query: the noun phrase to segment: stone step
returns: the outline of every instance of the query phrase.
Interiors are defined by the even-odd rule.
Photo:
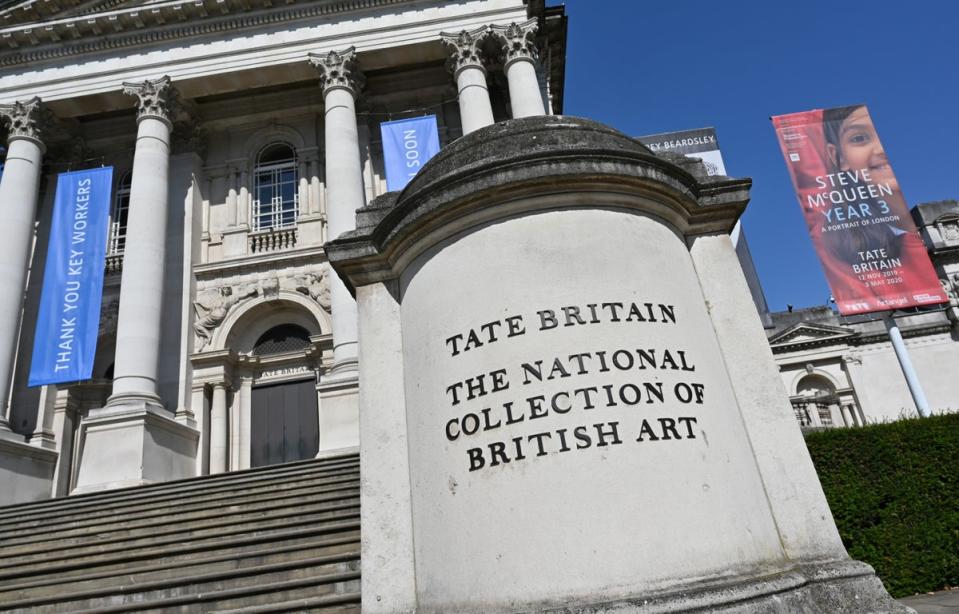
[[[274,508],[265,503],[260,510],[256,507],[226,515],[218,515],[181,523],[177,520],[169,519],[165,522],[155,520],[145,526],[128,528],[125,523],[118,523],[112,527],[101,527],[76,536],[61,537],[56,533],[33,538],[29,542],[0,546],[0,570],[4,564],[3,559],[14,557],[20,558],[36,556],[52,551],[63,551],[87,545],[94,541],[98,547],[121,542],[135,547],[145,541],[163,537],[180,535],[192,537],[211,535],[228,526],[231,530],[260,528],[272,526],[308,515],[319,521],[342,512],[356,512],[359,505],[359,495],[348,497],[336,497],[329,501],[303,501],[291,504],[287,503]]]
[[[156,543],[175,543],[179,541],[212,538],[228,533],[234,535],[287,527],[293,524],[301,526],[311,523],[346,521],[359,518],[358,499],[335,504],[311,507],[307,514],[304,509],[288,508],[270,515],[256,514],[239,524],[231,517],[199,523],[195,526],[181,526],[174,524],[164,530],[146,530],[127,536],[120,530],[85,537],[58,541],[55,536],[40,544],[21,545],[8,548],[0,548],[0,573],[12,566],[48,559],[51,554],[56,557],[65,556],[82,556],[88,553],[101,553],[149,546]]]
[[[66,498],[43,504],[34,503],[0,508],[0,609],[5,612],[298,612],[311,611],[360,613],[359,457],[354,453],[332,459],[314,460],[247,471]]]
[[[282,469],[272,473],[261,468],[211,476],[203,476],[168,482],[102,492],[76,495],[39,502],[0,507],[0,529],[23,522],[41,522],[48,516],[60,516],[64,509],[69,513],[75,513],[85,510],[101,510],[116,505],[135,505],[143,502],[168,500],[172,498],[183,499],[189,496],[204,497],[212,494],[227,493],[258,492],[287,483],[287,478],[300,478],[304,481],[317,478],[357,475],[359,470],[358,461],[342,458],[336,462],[304,461],[287,465],[279,465]]]
[[[185,507],[211,505],[266,495],[272,497],[300,492],[306,489],[323,487],[332,488],[349,484],[356,484],[359,478],[355,470],[335,472],[331,475],[305,475],[293,481],[267,482],[253,486],[246,485],[232,490],[227,483],[206,493],[184,493],[172,492],[153,498],[116,502],[108,506],[80,507],[74,510],[62,510],[56,515],[17,521],[13,520],[0,527],[0,539],[19,532],[50,527],[64,527],[74,523],[85,525],[98,519],[108,520],[125,519],[132,515],[162,514],[181,510]]]
[[[266,614],[290,612],[302,612],[321,611],[327,614],[361,614],[359,593],[347,594],[324,597],[310,598],[258,606],[252,606],[235,609],[220,609],[209,611],[209,614]]]
[[[123,517],[122,526],[124,531],[169,526],[171,514],[175,511],[177,524],[182,525],[207,519],[217,519],[236,514],[246,515],[256,512],[266,512],[296,506],[302,506],[304,502],[312,504],[350,500],[355,501],[359,496],[359,481],[352,480],[333,487],[304,487],[295,491],[281,490],[280,496],[272,495],[267,499],[247,495],[236,498],[228,498],[207,502],[203,501],[187,503],[180,506],[165,506],[161,508],[152,508],[146,513],[132,512]],[[54,531],[58,541],[104,531],[114,531],[118,523],[116,516],[95,517],[86,522],[76,519],[66,524],[52,524],[48,527],[35,527],[29,530],[15,532],[6,537],[0,536],[0,557],[5,548],[17,545],[42,543],[49,540]]]
[[[216,552],[185,561],[167,557],[138,564],[127,564],[106,569],[99,567],[82,569],[71,574],[44,574],[42,578],[0,585],[0,604],[16,600],[35,599],[60,595],[66,592],[79,592],[95,590],[117,585],[117,575],[122,575],[123,583],[141,585],[151,582],[186,577],[195,577],[200,574],[241,569],[262,565],[316,559],[320,557],[343,556],[358,561],[360,544],[358,533],[346,539],[299,541],[291,545],[252,549],[244,552]]]
[[[239,557],[253,550],[268,547],[294,547],[307,540],[316,539],[331,545],[359,540],[359,520],[352,522],[323,525],[310,524],[305,528],[236,536],[210,540],[200,540],[183,543],[160,544],[135,550],[124,550],[81,557],[66,556],[58,560],[45,560],[32,564],[13,568],[0,575],[0,586],[31,581],[36,582],[47,576],[68,578],[83,577],[90,573],[121,571],[131,566],[148,565],[152,561],[161,560],[172,565],[180,564],[184,565],[209,557]]]
[[[358,558],[355,553],[349,556],[325,557],[228,571],[203,574],[186,578],[138,584],[119,584],[98,590],[66,592],[48,597],[4,602],[3,607],[15,611],[41,611],[49,614],[83,611],[107,612],[112,611],[136,611],[185,603],[207,603],[233,599],[240,593],[251,593],[254,603],[246,602],[245,605],[260,605],[287,598],[289,589],[299,591],[305,586],[312,586],[311,596],[326,595],[343,590],[341,584],[359,579]]]

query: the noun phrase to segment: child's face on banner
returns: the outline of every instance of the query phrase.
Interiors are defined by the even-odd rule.
[[[894,190],[898,190],[898,185],[868,112],[865,107],[859,107],[842,122],[839,132],[838,166],[843,171],[853,171],[868,169],[874,184],[887,184]]]

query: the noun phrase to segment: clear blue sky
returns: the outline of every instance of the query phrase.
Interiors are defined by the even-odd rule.
[[[830,294],[807,232],[768,116],[859,103],[867,104],[908,203],[959,198],[959,45],[956,38],[959,4],[956,0],[846,2],[815,0],[785,2],[741,1],[572,0],[565,2],[569,23],[564,113],[597,119],[633,136],[714,125],[729,175],[753,178],[752,200],[742,221],[771,310],[784,310],[789,302],[797,307],[823,304]]]

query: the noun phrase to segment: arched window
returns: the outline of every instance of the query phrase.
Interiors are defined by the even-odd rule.
[[[123,175],[118,183],[110,219],[110,228],[108,248],[108,254],[120,254],[124,252],[127,229],[128,217],[132,179],[132,172],[128,172]]]
[[[294,226],[298,213],[298,189],[297,164],[294,149],[286,143],[275,143],[265,147],[259,154],[254,172],[253,218],[253,231],[260,231]]]
[[[831,382],[823,376],[816,374],[811,374],[803,377],[797,384],[797,395],[817,397],[834,395],[835,388]]]
[[[265,355],[282,353],[301,350],[310,346],[309,331],[295,324],[281,324],[270,329],[259,338],[253,348],[253,355]]]

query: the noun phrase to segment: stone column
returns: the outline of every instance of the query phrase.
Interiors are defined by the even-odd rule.
[[[239,408],[240,412],[239,421],[239,463],[237,469],[250,469],[251,457],[251,415],[252,405],[251,401],[253,380],[251,375],[245,373],[241,379],[239,390]]]
[[[238,225],[238,220],[237,171],[235,167],[230,167],[228,173],[226,205],[227,203],[227,225],[232,228]]]
[[[321,205],[322,196],[320,182],[319,161],[315,158],[310,160],[309,166],[310,190],[310,195],[311,213],[318,214],[325,214],[325,207]]]
[[[537,62],[538,54],[534,39],[537,28],[537,19],[532,19],[521,24],[512,23],[507,26],[493,26],[491,29],[493,37],[501,44],[504,54],[504,70],[507,76],[512,114],[513,118],[518,118],[546,114],[542,93],[537,75]]]
[[[325,103],[325,170],[328,205],[327,233],[330,240],[355,228],[355,212],[366,203],[360,158],[355,99],[365,81],[356,64],[354,47],[340,52],[332,51],[324,55],[310,54],[309,61],[318,69]],[[358,369],[357,336],[357,314],[355,301],[337,276],[331,276],[331,299],[334,354],[333,374],[355,374]]]
[[[207,384],[196,379],[196,370],[194,370],[194,379],[191,394],[191,408],[197,419],[197,428],[202,435],[199,439],[195,463],[195,469],[196,475],[208,475],[210,464],[210,415],[212,411],[211,399],[207,392]]]
[[[10,123],[6,159],[0,184],[0,226],[3,230],[3,248],[0,252],[0,309],[0,431],[9,431],[7,403],[10,395],[18,335],[36,214],[42,159],[45,149],[41,136],[44,114],[40,99],[36,97],[28,101],[0,106],[0,118]]]
[[[462,129],[464,135],[495,122],[486,81],[486,73],[483,54],[480,48],[490,29],[485,26],[471,31],[462,31],[458,33],[441,33],[443,43],[452,50],[451,65],[457,87]]]
[[[210,463],[209,468],[210,474],[222,473],[227,470],[227,455],[228,451],[227,440],[227,407],[226,386],[225,382],[216,382],[213,386],[213,395],[210,414]]]
[[[237,201],[237,215],[238,225],[246,229],[250,224],[250,217],[251,213],[250,208],[251,201],[249,191],[249,176],[248,171],[244,169],[240,174],[240,180],[239,193]]]
[[[163,293],[168,194],[168,178],[173,108],[176,93],[168,76],[157,80],[123,84],[123,93],[138,97],[138,130],[133,165],[127,238],[121,282],[113,392],[107,406],[129,403],[162,406],[157,387]]]
[[[301,159],[298,164],[298,182],[297,189],[298,205],[299,209],[298,213],[298,217],[308,216],[312,212],[310,207],[309,192],[308,161]]]
[[[805,405],[805,409],[810,421],[810,426],[817,428],[823,426],[821,420],[818,408],[818,404],[814,401],[808,401]]]

